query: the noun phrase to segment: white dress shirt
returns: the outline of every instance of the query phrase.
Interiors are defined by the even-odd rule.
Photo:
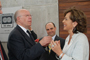
[[[29,37],[29,34],[27,32],[28,29],[25,28],[19,25],[18,25]]]
[[[52,38],[52,40],[55,40],[56,35],[55,34]]]

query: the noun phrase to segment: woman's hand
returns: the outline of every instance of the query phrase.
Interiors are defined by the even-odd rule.
[[[59,41],[55,41],[55,43],[52,39],[51,44],[51,49],[59,56],[62,52],[60,45],[60,39]]]

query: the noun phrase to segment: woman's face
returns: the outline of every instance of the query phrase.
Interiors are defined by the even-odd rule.
[[[62,20],[64,27],[63,29],[68,31],[69,33],[71,31],[72,33],[74,26],[75,28],[75,22],[72,22],[72,20],[70,18],[71,13],[70,12],[66,14],[66,17],[65,15],[63,22]]]

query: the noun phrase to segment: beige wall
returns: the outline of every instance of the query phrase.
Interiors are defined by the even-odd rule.
[[[36,33],[38,36],[38,38],[40,38],[47,35],[45,28],[45,24],[48,22],[54,22],[57,28],[57,32],[56,32],[58,36],[59,34],[59,26],[58,11],[58,0],[0,0],[2,4],[2,7],[6,8],[4,7],[8,8],[9,7],[21,6],[26,9],[29,10],[32,16],[32,28]],[[7,48],[7,41],[4,43],[3,44],[4,48],[6,52],[6,55],[8,53]]]

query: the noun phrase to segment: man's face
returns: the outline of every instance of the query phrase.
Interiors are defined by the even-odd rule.
[[[2,9],[1,0],[0,3],[0,14],[2,14]]]
[[[55,26],[51,23],[49,23],[46,25],[46,29],[48,36],[52,36],[53,37],[54,36],[56,31],[56,27],[53,27]]]
[[[31,16],[29,11],[25,10],[21,10],[20,13],[20,15],[18,21],[20,25],[27,29],[31,26],[32,20]]]

